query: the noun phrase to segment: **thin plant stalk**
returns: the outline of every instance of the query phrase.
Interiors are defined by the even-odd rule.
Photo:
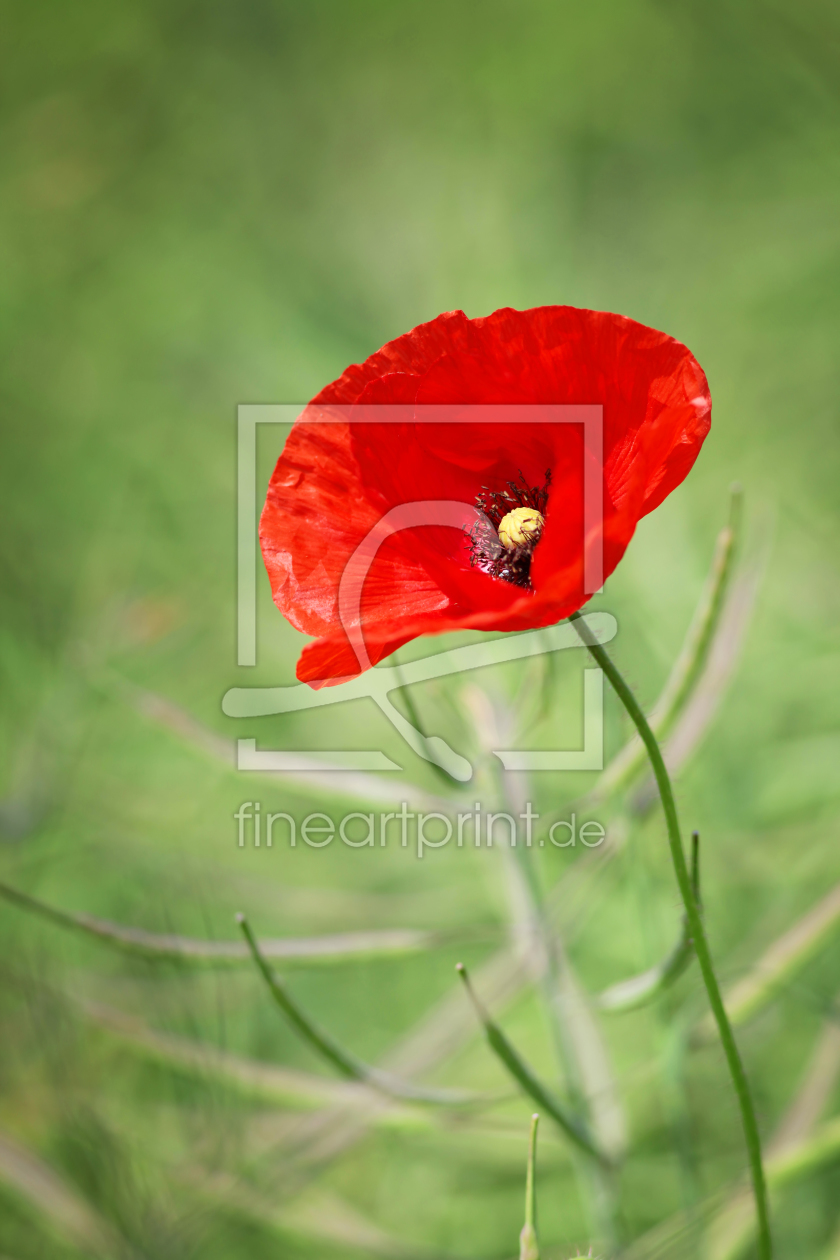
[[[726,1009],[731,1022],[737,1027],[753,1018],[783,991],[792,986],[800,972],[811,959],[826,947],[827,943],[837,934],[840,923],[840,882],[818,902],[812,906],[769,946],[749,971],[725,997]],[[694,1032],[695,1040],[705,1040],[708,1033],[704,1023]]]
[[[742,504],[742,489],[736,482],[730,489],[729,521],[718,535],[711,567],[704,589],[681,650],[662,692],[647,717],[648,723],[658,739],[664,738],[692,694],[706,664],[718,628],[733,569],[739,536]],[[630,783],[644,763],[645,746],[635,735],[616,755],[604,770],[588,799],[590,803],[608,798]]]
[[[345,1077],[365,1083],[393,1097],[443,1106],[461,1106],[489,1100],[465,1091],[423,1088],[366,1064],[341,1046],[306,1015],[265,960],[251,928],[244,915],[240,913],[235,917],[250,950],[254,963],[261,974],[275,1002],[304,1039]]]
[[[594,1134],[593,1116],[585,1081],[580,1046],[572,1030],[564,996],[569,980],[569,967],[561,942],[549,923],[542,891],[532,851],[528,846],[516,845],[508,848],[506,855],[518,872],[527,902],[530,927],[539,937],[545,965],[541,976],[540,987],[552,1030],[555,1047],[566,1084],[572,1109],[583,1131]],[[573,1151],[573,1161],[583,1197],[587,1204],[593,1229],[600,1235],[605,1246],[613,1250],[617,1239],[617,1201],[608,1158],[600,1160],[582,1159]],[[509,812],[518,813],[511,800],[506,777],[493,765],[500,800]],[[538,1096],[532,1095],[538,1104],[547,1109]],[[594,1142],[597,1149],[603,1147],[603,1142]]]
[[[83,913],[77,914],[54,907],[0,881],[0,898],[26,911],[36,914],[60,927],[83,933],[117,950],[147,959],[208,968],[235,966],[250,963],[251,955],[248,945],[235,941],[204,940],[172,934],[159,934]],[[280,938],[261,941],[261,951],[265,957],[282,960],[285,966],[335,964],[372,956],[397,956],[427,949],[437,942],[433,934],[399,929],[385,932],[358,932],[310,938]]]
[[[673,789],[658,742],[631,690],[603,646],[596,642],[580,612],[570,618],[593,658],[605,673],[645,744],[662,801],[673,864],[700,969],[717,1026],[740,1109],[750,1166],[757,1212],[759,1252],[762,1260],[772,1260],[772,1247],[766,1184],[757,1119],[748,1081],[723,1001],[706,935],[700,906],[696,897],[683,846]]]
[[[412,694],[409,685],[404,682],[402,664],[396,652],[392,655],[393,667],[401,683],[399,691],[408,714],[408,720],[416,728],[428,751],[429,747],[429,738],[422,723]],[[426,758],[434,773],[451,789],[454,778],[430,755]]]
[[[680,937],[677,943],[662,961],[644,972],[612,985],[597,996],[594,1001],[600,1010],[617,1013],[633,1010],[654,1000],[671,987],[687,968],[694,956],[693,942],[687,917],[684,915]],[[695,831],[692,836],[692,887],[699,906],[700,902],[699,873],[699,834]]]
[[[535,1113],[531,1120],[526,1180],[525,1211],[525,1222],[520,1235],[520,1260],[540,1260],[538,1240],[536,1230],[536,1206],[535,1183],[536,1145],[539,1114]]]
[[[543,892],[533,858],[530,846],[517,844],[507,847],[505,854],[517,874],[527,905],[528,928],[538,937],[544,960],[540,978],[540,987],[548,1015],[557,1054],[573,1107],[587,1125],[590,1121],[588,1103],[579,1058],[565,1019],[560,1017],[557,1001],[561,991],[561,970],[566,963],[560,939],[548,920]],[[502,807],[513,815],[519,811],[510,795],[505,775],[491,762],[491,772]]]
[[[460,962],[456,968],[483,1028],[490,1047],[524,1091],[554,1119],[558,1126],[575,1145],[593,1159],[606,1166],[608,1161],[595,1145],[589,1133],[578,1117],[572,1113],[548,1091],[530,1066],[521,1056],[486,1010],[473,989],[466,968]]]

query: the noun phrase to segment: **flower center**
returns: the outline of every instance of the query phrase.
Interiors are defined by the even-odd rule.
[[[474,527],[470,535],[470,564],[491,576],[531,590],[530,570],[532,556],[544,529],[551,473],[547,470],[542,488],[530,486],[520,470],[518,481],[508,481],[504,489],[498,490],[483,486],[475,505],[484,513],[484,519]]]
[[[498,530],[499,540],[508,551],[531,544],[536,545],[544,525],[544,516],[537,509],[530,507],[518,507],[506,514],[499,523]]]

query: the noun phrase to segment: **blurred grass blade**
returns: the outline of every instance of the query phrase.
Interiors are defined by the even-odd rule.
[[[710,571],[682,648],[661,694],[651,711],[649,721],[658,737],[665,737],[699,679],[707,661],[710,648],[719,625],[725,597],[731,577],[741,530],[743,495],[741,486],[735,483],[730,489],[729,517],[727,525],[721,530],[717,538]]]
[[[429,1074],[471,1042],[474,1031],[474,1014],[469,1004],[464,1003],[461,983],[454,987],[416,1023],[383,1058],[380,1067],[403,1077]],[[307,1166],[310,1170],[335,1159],[365,1136],[374,1115],[374,1109],[348,1117],[335,1107],[307,1118]],[[531,962],[516,951],[501,949],[477,969],[480,987],[496,1007],[509,1005],[533,976]],[[558,882],[552,895],[552,905],[561,919],[568,915],[570,904],[591,900],[591,873],[600,870],[604,862],[604,849],[588,851]],[[580,871],[590,872],[581,887]],[[379,1095],[379,1104],[385,1103],[385,1095]],[[419,1117],[424,1113],[415,1110],[414,1115]]]
[[[549,997],[558,1022],[565,1030],[569,1050],[574,1058],[588,1132],[592,1135],[594,1143],[610,1164],[616,1164],[623,1158],[627,1144],[627,1128],[623,1105],[605,1041],[595,1015],[589,994],[585,992],[566,952],[558,941],[558,964],[554,978],[554,993]]]
[[[626,1144],[626,1126],[622,1104],[607,1049],[590,1000],[579,982],[560,933],[551,922],[532,848],[506,845],[502,850],[509,871],[505,882],[513,930],[541,990],[548,1013],[558,1057],[572,1110],[581,1120],[594,1145],[611,1161],[619,1160]],[[590,1202],[604,1206],[594,1208],[590,1224],[606,1245],[614,1232],[614,1213],[605,1209],[613,1202],[610,1188],[599,1184],[584,1191]],[[500,778],[502,807],[513,815],[521,814],[527,806],[528,784],[521,774],[505,773]],[[503,725],[512,724],[512,713],[502,711]],[[593,1182],[592,1170],[580,1172],[587,1184]],[[602,1181],[597,1169],[594,1181]]]
[[[73,913],[53,907],[0,881],[0,897],[59,926],[87,934],[123,952],[154,960],[169,961],[202,967],[219,967],[243,965],[251,961],[251,952],[247,945],[237,941],[216,941],[191,938],[173,934],[156,934],[83,913]],[[426,950],[436,942],[431,933],[407,929],[381,931],[359,932],[307,938],[277,938],[263,941],[261,947],[265,956],[280,959],[290,965],[332,964],[372,957],[394,957]]]
[[[327,1035],[316,1027],[291,997],[285,987],[272,971],[263,957],[254,935],[244,915],[238,913],[237,918],[253,959],[276,1003],[301,1035],[311,1045],[344,1076],[360,1081],[366,1081],[368,1069],[364,1064],[342,1048]]]
[[[819,1117],[831,1099],[840,1071],[840,1027],[833,1015],[827,1019],[795,1095],[766,1148],[766,1170],[769,1190],[776,1196],[800,1178],[840,1157],[840,1121],[834,1119],[810,1136]],[[738,1260],[752,1245],[756,1227],[754,1201],[748,1187],[742,1183],[728,1197],[717,1192],[688,1211],[679,1212],[663,1221],[635,1242],[626,1253],[626,1260],[645,1260],[649,1257],[702,1253],[706,1260]],[[706,1233],[705,1247],[701,1247],[699,1233]]]
[[[821,1032],[796,1092],[767,1146],[767,1159],[771,1164],[776,1160],[783,1167],[790,1156],[796,1162],[796,1152],[808,1144],[809,1136],[829,1103],[840,1075],[840,1027],[835,1010],[824,1020]],[[755,1234],[756,1224],[752,1198],[743,1188],[739,1188],[717,1213],[710,1230],[710,1260],[734,1260],[750,1246]]]
[[[424,1128],[431,1114],[428,1109],[390,1108],[386,1111],[373,1113],[372,1103],[379,1099],[367,1084],[333,1079],[250,1059],[205,1043],[150,1028],[136,1017],[97,1002],[84,1001],[81,1005],[85,1016],[147,1062],[205,1083],[212,1083],[230,1091],[246,1101],[305,1111],[334,1106],[358,1111],[389,1128]]]
[[[741,1187],[730,1199],[721,1203],[721,1194],[715,1193],[703,1202],[666,1218],[633,1243],[624,1253],[625,1260],[660,1260],[667,1256],[702,1256],[704,1260],[737,1260],[750,1250],[755,1231],[755,1211],[753,1197]],[[812,1133],[782,1150],[767,1149],[765,1167],[768,1189],[775,1205],[780,1194],[812,1174],[840,1161],[840,1116],[823,1124]]]
[[[733,1026],[742,1025],[771,1003],[777,995],[826,945],[840,925],[840,884],[836,886],[769,947],[748,973],[725,997],[725,1005]],[[706,1016],[697,1030],[697,1037],[704,1040],[714,1034],[710,1020]]]
[[[695,955],[687,921],[683,916],[681,935],[675,946],[662,961],[642,973],[610,986],[594,999],[599,1009],[614,1013],[630,1011],[653,1000],[673,984],[684,972]],[[692,836],[692,881],[696,900],[700,902],[699,865],[699,835],[695,831]]]
[[[244,915],[238,914],[237,919],[256,965],[276,1003],[299,1033],[313,1048],[345,1077],[367,1084],[391,1096],[440,1105],[460,1106],[489,1100],[469,1092],[460,1090],[428,1089],[400,1079],[363,1062],[342,1047],[308,1017],[269,966]]]
[[[809,1136],[779,1151],[768,1151],[765,1166],[768,1189],[774,1197],[784,1190],[840,1160],[840,1117],[835,1117],[818,1128]],[[743,1203],[739,1200],[726,1207],[715,1219],[710,1229],[707,1252],[708,1260],[737,1260],[750,1245],[755,1231],[753,1200],[747,1198]]]
[[[754,551],[739,569],[731,584],[702,674],[675,720],[662,750],[667,769],[672,777],[676,776],[695,752],[712,721],[733,675],[746,636],[772,544],[772,518],[768,518],[755,531],[760,537]],[[642,816],[657,804],[659,797],[652,774],[641,784],[629,803],[629,811]]]
[[[457,969],[483,1028],[490,1047],[524,1091],[552,1118],[569,1138],[581,1149],[604,1165],[608,1163],[607,1159],[596,1147],[580,1120],[570,1112],[566,1106],[551,1094],[512,1045],[484,1008],[473,989],[464,964],[458,964]]]
[[[414,1077],[430,1073],[468,1044],[474,1036],[475,1023],[472,1010],[463,1000],[462,986],[458,982],[383,1058],[379,1065],[383,1070],[404,1077]],[[380,1111],[385,1113],[381,1123],[387,1124],[387,1113],[395,1107],[393,1101],[380,1093],[371,1098],[370,1107],[349,1113],[347,1108],[336,1106],[307,1118],[297,1129],[294,1162],[286,1170],[298,1178],[314,1176],[318,1168],[335,1160],[365,1137],[372,1124],[380,1124]],[[528,980],[528,973],[521,959],[508,950],[502,950],[479,969],[483,988],[492,994],[495,1001],[505,1004],[514,998]],[[427,1108],[413,1108],[411,1116],[432,1121],[438,1113]]]
[[[437,760],[430,750],[429,738],[421,721],[410,686],[403,678],[402,664],[396,651],[390,658],[397,676],[400,680],[400,686],[398,692],[402,699],[408,714],[408,721],[414,726],[427,750],[426,759],[432,770],[450,792],[454,784],[458,783]],[[394,707],[389,703],[389,709]]]
[[[725,595],[731,575],[740,528],[742,494],[740,486],[732,486],[728,523],[719,533],[709,574],[679,655],[672,668],[664,688],[648,716],[649,725],[661,740],[669,731],[699,679],[706,662],[719,623]],[[589,798],[591,802],[602,800],[628,784],[646,766],[646,753],[640,738],[635,734],[605,768]]]
[[[133,1254],[125,1242],[62,1177],[33,1153],[5,1134],[0,1134],[0,1182],[35,1208],[40,1224],[57,1239],[76,1246],[84,1253],[92,1253],[103,1260],[123,1260]]]
[[[824,1021],[822,1029],[793,1100],[785,1112],[768,1146],[770,1153],[788,1148],[808,1135],[815,1126],[829,1103],[840,1075],[840,1028],[835,1011]]]
[[[531,1121],[526,1180],[525,1211],[525,1222],[520,1234],[520,1253],[519,1260],[540,1260],[540,1256],[536,1228],[536,1205],[535,1182],[536,1146],[539,1115],[533,1114]]]
[[[377,801],[400,804],[403,799],[410,799],[432,810],[438,810],[452,803],[402,780],[381,777],[364,771],[336,771],[327,769],[317,755],[313,753],[310,767],[294,771],[260,771],[261,779],[278,781],[286,787],[292,781],[308,791],[316,790],[331,796],[350,797],[366,802]],[[235,741],[219,734],[199,721],[191,714],[167,698],[139,687],[111,670],[100,672],[98,680],[104,690],[116,693],[145,717],[174,734],[179,739],[212,759],[236,771],[237,757]],[[297,754],[295,759],[300,760],[305,754]]]
[[[821,1260],[840,1260],[840,1224],[839,1222],[827,1247],[821,1252]]]
[[[598,1008],[606,1012],[617,1013],[631,1011],[653,1000],[673,984],[686,969],[694,955],[693,946],[685,923],[680,939],[669,954],[659,963],[644,972],[608,987],[594,999]]]
[[[329,1190],[315,1188],[296,1196],[294,1202],[277,1202],[276,1194],[270,1196],[227,1174],[194,1169],[187,1182],[201,1197],[214,1204],[220,1203],[273,1234],[283,1248],[279,1255],[288,1254],[290,1240],[319,1247],[314,1254],[307,1248],[307,1255],[331,1253],[336,1248],[343,1254],[381,1257],[385,1260],[453,1260],[448,1254],[412,1245],[388,1233],[359,1212],[357,1208]]]

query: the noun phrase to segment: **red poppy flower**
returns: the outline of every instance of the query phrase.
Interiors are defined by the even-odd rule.
[[[506,309],[473,321],[460,312],[446,313],[398,338],[321,390],[294,426],[270,482],[260,525],[262,550],[276,605],[296,628],[318,638],[301,653],[297,677],[315,686],[346,680],[419,635],[465,629],[516,631],[557,623],[587,602],[583,560],[594,540],[602,554],[604,578],[615,569],[641,517],[654,509],[688,475],[711,424],[711,401],[704,372],[684,344],[622,316],[567,307],[543,307],[523,312]],[[580,423],[546,423],[545,404],[600,404],[603,409],[603,451],[597,474],[603,488],[603,516],[584,530],[584,463],[591,458]],[[401,505],[432,503],[465,506],[410,529]],[[346,602],[341,579],[370,536],[357,599]]]

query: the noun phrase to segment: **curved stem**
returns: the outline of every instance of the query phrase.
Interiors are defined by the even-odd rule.
[[[647,750],[663,805],[672,859],[699,965],[712,1011],[716,1022],[739,1105],[749,1158],[759,1226],[759,1253],[763,1260],[772,1260],[772,1250],[766,1186],[757,1120],[748,1081],[723,1001],[714,968],[701,913],[684,852],[673,790],[659,745],[636,699],[604,648],[598,644],[580,613],[575,613],[570,618],[590,653],[606,675],[634,724]]]
[[[648,716],[649,725],[659,739],[666,736],[694,692],[709,658],[712,647],[721,626],[722,614],[732,575],[740,530],[742,490],[734,483],[730,488],[729,522],[719,533],[710,571],[680,652],[672,668],[664,688]],[[644,763],[645,749],[640,739],[635,735],[616,755],[603,771],[588,798],[590,803],[606,799],[628,785]]]
[[[595,996],[594,1001],[599,1009],[612,1013],[620,1013],[636,1009],[663,994],[684,972],[695,955],[690,925],[684,914],[680,937],[677,943],[663,960],[646,971],[614,984]],[[691,882],[697,904],[701,907],[699,879],[699,832],[693,831],[692,838]]]
[[[275,1002],[304,1039],[344,1076],[367,1084],[391,1096],[416,1102],[425,1102],[440,1105],[460,1106],[490,1100],[461,1090],[429,1089],[415,1085],[365,1063],[339,1045],[330,1035],[318,1027],[301,1008],[268,964],[245,916],[240,913],[236,917],[254,962],[262,976]]]
[[[248,945],[233,941],[220,941],[194,938],[173,934],[158,934],[84,913],[77,914],[55,907],[0,881],[0,899],[40,916],[59,926],[84,933],[115,949],[154,961],[164,961],[193,966],[218,967],[236,966],[251,961]],[[401,929],[393,930],[347,933],[330,936],[303,938],[288,937],[262,940],[260,949],[265,957],[280,960],[287,966],[327,963],[334,964],[377,956],[401,955],[427,949],[437,942],[433,934]]]
[[[488,1013],[475,992],[466,969],[462,963],[457,963],[456,968],[483,1028],[490,1047],[521,1087],[557,1124],[576,1146],[605,1167],[610,1166],[605,1154],[599,1151],[583,1122],[547,1090],[530,1066],[522,1057]]]

